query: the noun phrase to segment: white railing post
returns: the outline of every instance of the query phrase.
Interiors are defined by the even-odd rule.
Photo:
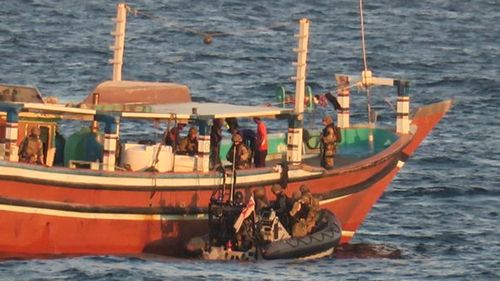
[[[295,79],[296,81],[295,106],[295,115],[290,122],[288,132],[288,138],[287,161],[295,165],[300,164],[302,160],[302,146],[303,142],[302,140],[303,130],[305,85],[306,77],[307,56],[308,48],[309,26],[310,21],[304,18],[299,21],[299,34],[295,36],[298,37],[298,48],[293,50],[297,52],[296,75]]]
[[[409,81],[403,80],[398,80],[394,82],[397,87],[397,91],[398,95],[397,100],[397,112],[396,133],[407,134],[410,132],[410,122],[409,115],[410,107],[409,102],[410,104],[410,99],[408,95]]]
[[[17,120],[7,120],[5,132],[5,141],[6,139],[5,148],[5,152],[4,159],[13,162],[18,162],[19,160],[18,154],[19,148],[17,144],[18,136],[18,124]]]
[[[350,86],[349,77],[344,75],[336,75],[337,88],[337,98],[341,108],[337,110],[337,123],[340,128],[350,128]]]
[[[103,168],[104,171],[115,171],[116,154],[117,140],[118,136],[117,134],[109,133],[105,133],[104,135]]]
[[[111,33],[115,38],[115,44],[111,47],[114,52],[114,58],[109,62],[113,64],[113,76],[112,81],[122,81],[122,70],[124,51],[125,40],[126,20],[126,15],[127,11],[125,3],[118,3],[117,6],[117,15],[115,20],[116,24],[115,31]]]

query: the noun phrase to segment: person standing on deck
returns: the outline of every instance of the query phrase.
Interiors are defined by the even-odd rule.
[[[336,129],[332,117],[327,115],[323,119],[323,125],[325,126],[322,132],[321,138],[320,138],[322,146],[321,155],[321,166],[327,169],[332,169],[334,166],[334,156],[336,152],[336,146],[337,138]]]
[[[194,156],[198,153],[198,141],[197,136],[198,138],[198,132],[196,128],[192,126],[189,130],[188,135],[184,138],[183,138],[179,144],[178,152],[185,155]]]
[[[255,167],[265,167],[265,161],[267,156],[268,148],[267,129],[265,123],[258,117],[254,117],[253,119],[254,121],[257,125],[257,132],[254,156],[254,161]]]
[[[214,119],[212,129],[211,127],[210,142],[210,168],[214,170],[217,166],[221,165],[220,152],[220,144],[222,140],[223,136],[222,135],[222,128],[224,123],[224,119],[223,119],[217,118],[219,119]]]
[[[169,130],[165,138],[165,145],[171,146],[172,147],[172,151],[175,153],[178,148],[180,141],[180,133],[183,129],[185,126],[185,124],[179,123],[178,122],[177,126]]]
[[[234,165],[236,169],[248,169],[250,166],[250,157],[251,153],[250,151],[243,142],[243,139],[240,134],[235,133],[232,137],[233,144],[227,154],[226,159]]]
[[[40,138],[40,129],[37,127],[33,127],[31,130],[30,135],[25,138],[22,142],[19,152],[19,156],[20,162],[24,162],[26,163],[44,165],[43,143]]]

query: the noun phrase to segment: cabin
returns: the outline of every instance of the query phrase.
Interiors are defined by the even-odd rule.
[[[119,170],[133,172],[153,171],[162,173],[177,172],[209,172],[210,138],[210,128],[215,118],[245,118],[258,117],[281,120],[286,124],[293,119],[293,113],[290,109],[233,105],[226,104],[189,102],[189,103],[128,107],[125,111],[103,110],[88,108],[68,107],[61,105],[56,105],[29,103],[0,103],[0,120],[2,135],[0,142],[0,152],[5,160],[16,162],[19,145],[33,126],[41,128],[41,139],[44,144],[45,163],[49,166],[55,165],[73,168],[112,171]],[[196,127],[199,133],[198,140],[198,154],[194,156],[176,154],[173,147],[164,144],[161,137],[156,139],[147,138],[152,132],[146,130],[134,133],[139,137],[132,141],[122,141],[119,128],[137,120],[142,122],[159,123],[169,123],[168,129],[178,123]],[[385,129],[354,128],[342,129],[343,142],[338,147],[338,165],[344,165],[370,156],[388,147],[397,140],[397,135]],[[294,146],[289,145],[294,140],[290,128],[287,133],[269,134],[268,167],[284,160],[293,164]],[[308,137],[300,148],[301,160],[309,165],[319,167],[319,132],[310,132]],[[73,120],[82,128],[65,137],[65,147],[58,146],[57,128],[65,120]],[[220,158],[224,160],[231,143],[228,136],[221,144]],[[369,143],[370,134],[375,136],[375,142]],[[55,161],[56,155],[62,155],[64,160]],[[139,140],[146,135],[147,141]],[[226,165],[231,164],[223,160]]]
[[[107,81],[98,86],[93,94],[77,105],[68,105],[46,102],[36,88],[16,85],[0,85],[0,158],[17,163],[20,144],[33,127],[38,127],[40,131],[46,165],[109,171],[121,170],[135,172],[151,171],[160,172],[209,172],[210,142],[210,129],[214,119],[235,119],[259,117],[283,120],[288,123],[288,132],[268,135],[269,141],[268,155],[266,161],[285,162],[292,165],[306,164],[312,167],[319,167],[319,131],[308,131],[303,124],[303,109],[297,109],[260,106],[248,106],[225,104],[191,102],[186,86],[167,83],[119,81]],[[337,94],[341,108],[337,112],[337,124],[341,128],[342,140],[337,149],[336,167],[349,164],[369,157],[387,148],[397,140],[399,135],[405,135],[410,132],[408,86],[408,81],[384,78],[370,77],[370,83],[377,85],[396,86],[398,95],[396,130],[376,127],[371,124],[351,127],[349,117],[349,85],[358,83],[367,77],[338,75],[337,80],[339,87]],[[139,120],[151,124],[167,123],[167,129],[173,124],[185,124],[198,129],[198,154],[194,156],[175,154],[175,148],[164,144],[162,139],[155,139],[128,141],[120,136],[120,127]],[[57,128],[66,120],[83,122],[82,128],[63,139]],[[231,145],[228,138],[221,143],[220,158],[224,159]],[[144,128],[137,135],[147,136],[152,133]],[[173,102],[172,96],[180,98],[182,102]],[[104,99],[98,91],[104,92]]]

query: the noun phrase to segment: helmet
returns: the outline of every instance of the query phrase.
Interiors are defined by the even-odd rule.
[[[298,189],[297,191],[296,191],[292,194],[292,198],[295,200],[299,200],[301,198],[302,194]]]
[[[254,196],[258,198],[266,197],[265,196],[265,190],[262,188],[257,188],[259,189],[255,189],[254,192]]]
[[[305,204],[309,204],[311,203],[308,196],[304,195],[303,194],[300,198],[300,201],[304,203]]]
[[[33,134],[40,135],[40,129],[37,127],[32,127],[30,131],[32,135]]]
[[[273,185],[271,188],[271,191],[275,194],[276,194],[281,191],[282,191],[282,190],[281,186],[277,185]]]
[[[242,202],[243,202],[243,193],[240,191],[236,191],[234,197],[235,197],[235,201]]]
[[[299,188],[302,194],[308,193],[310,192],[309,188],[305,185],[301,185],[300,188]]]
[[[237,134],[233,134],[232,139],[232,140],[235,144],[237,142],[241,142],[243,141],[241,135]]]
[[[324,116],[322,121],[324,122],[322,123],[331,124],[333,123],[333,120],[331,116],[327,115],[325,116]]]

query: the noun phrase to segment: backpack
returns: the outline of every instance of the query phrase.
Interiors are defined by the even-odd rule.
[[[336,142],[339,143],[342,141],[342,137],[341,130],[338,126],[333,126],[333,130],[336,138]]]

